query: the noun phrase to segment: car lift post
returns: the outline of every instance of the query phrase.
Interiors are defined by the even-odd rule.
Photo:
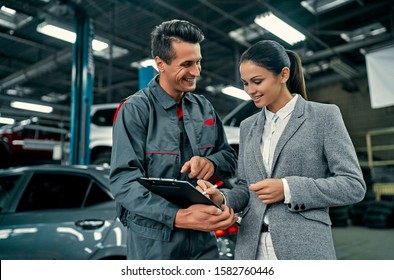
[[[89,164],[90,158],[89,140],[90,132],[90,109],[93,97],[92,89],[93,85],[94,69],[94,64],[92,50],[92,44],[93,30],[91,22],[88,16],[77,8],[75,9],[76,21],[76,41],[73,47],[72,83],[71,110],[71,130],[70,153],[70,164]]]
[[[139,79],[139,89],[142,89],[146,87],[155,74],[155,70],[153,66],[144,66],[140,65],[138,69]]]

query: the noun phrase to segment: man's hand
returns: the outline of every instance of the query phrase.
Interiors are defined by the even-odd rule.
[[[233,210],[225,205],[222,205],[222,209],[218,209],[217,207],[213,206],[209,206],[201,204],[195,204],[185,209],[181,209],[177,212],[174,226],[177,228],[183,228],[190,229],[207,232],[219,229],[226,229],[235,223],[237,219],[234,214]]]
[[[203,157],[195,156],[188,161],[183,165],[180,172],[183,173],[190,171],[189,175],[187,176],[190,178],[194,178],[207,180],[212,177],[215,171],[215,167],[213,163],[208,159]]]
[[[250,185],[249,188],[250,190],[255,192],[263,203],[268,204],[272,204],[276,202],[283,201],[284,199],[284,188],[283,183],[281,179],[266,179],[261,181],[260,181]]]

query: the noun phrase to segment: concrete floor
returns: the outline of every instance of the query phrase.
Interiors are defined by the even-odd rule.
[[[333,227],[332,229],[337,258],[340,260],[394,260],[394,229],[376,229],[360,226],[349,226],[347,227]]]

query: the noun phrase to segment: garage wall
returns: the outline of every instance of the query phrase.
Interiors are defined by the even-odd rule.
[[[366,143],[365,138],[366,131],[389,127],[394,127],[394,106],[377,109],[371,108],[368,84],[366,78],[354,80],[355,88],[350,87],[348,83],[339,82],[328,86],[315,89],[309,91],[309,100],[338,105],[341,110],[344,120],[357,151],[361,153],[365,152]],[[373,145],[394,145],[394,134],[390,134],[385,136],[373,137]],[[378,157],[384,157],[391,156],[391,159],[394,159],[393,153],[383,152],[379,156],[377,152]]]

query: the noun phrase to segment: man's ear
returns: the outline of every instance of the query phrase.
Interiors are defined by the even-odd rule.
[[[281,72],[280,74],[281,78],[281,83],[286,83],[288,80],[290,76],[290,69],[288,67],[284,67]]]
[[[164,71],[164,64],[165,62],[159,57],[157,56],[153,59],[155,59],[155,61],[157,68],[160,73]]]

